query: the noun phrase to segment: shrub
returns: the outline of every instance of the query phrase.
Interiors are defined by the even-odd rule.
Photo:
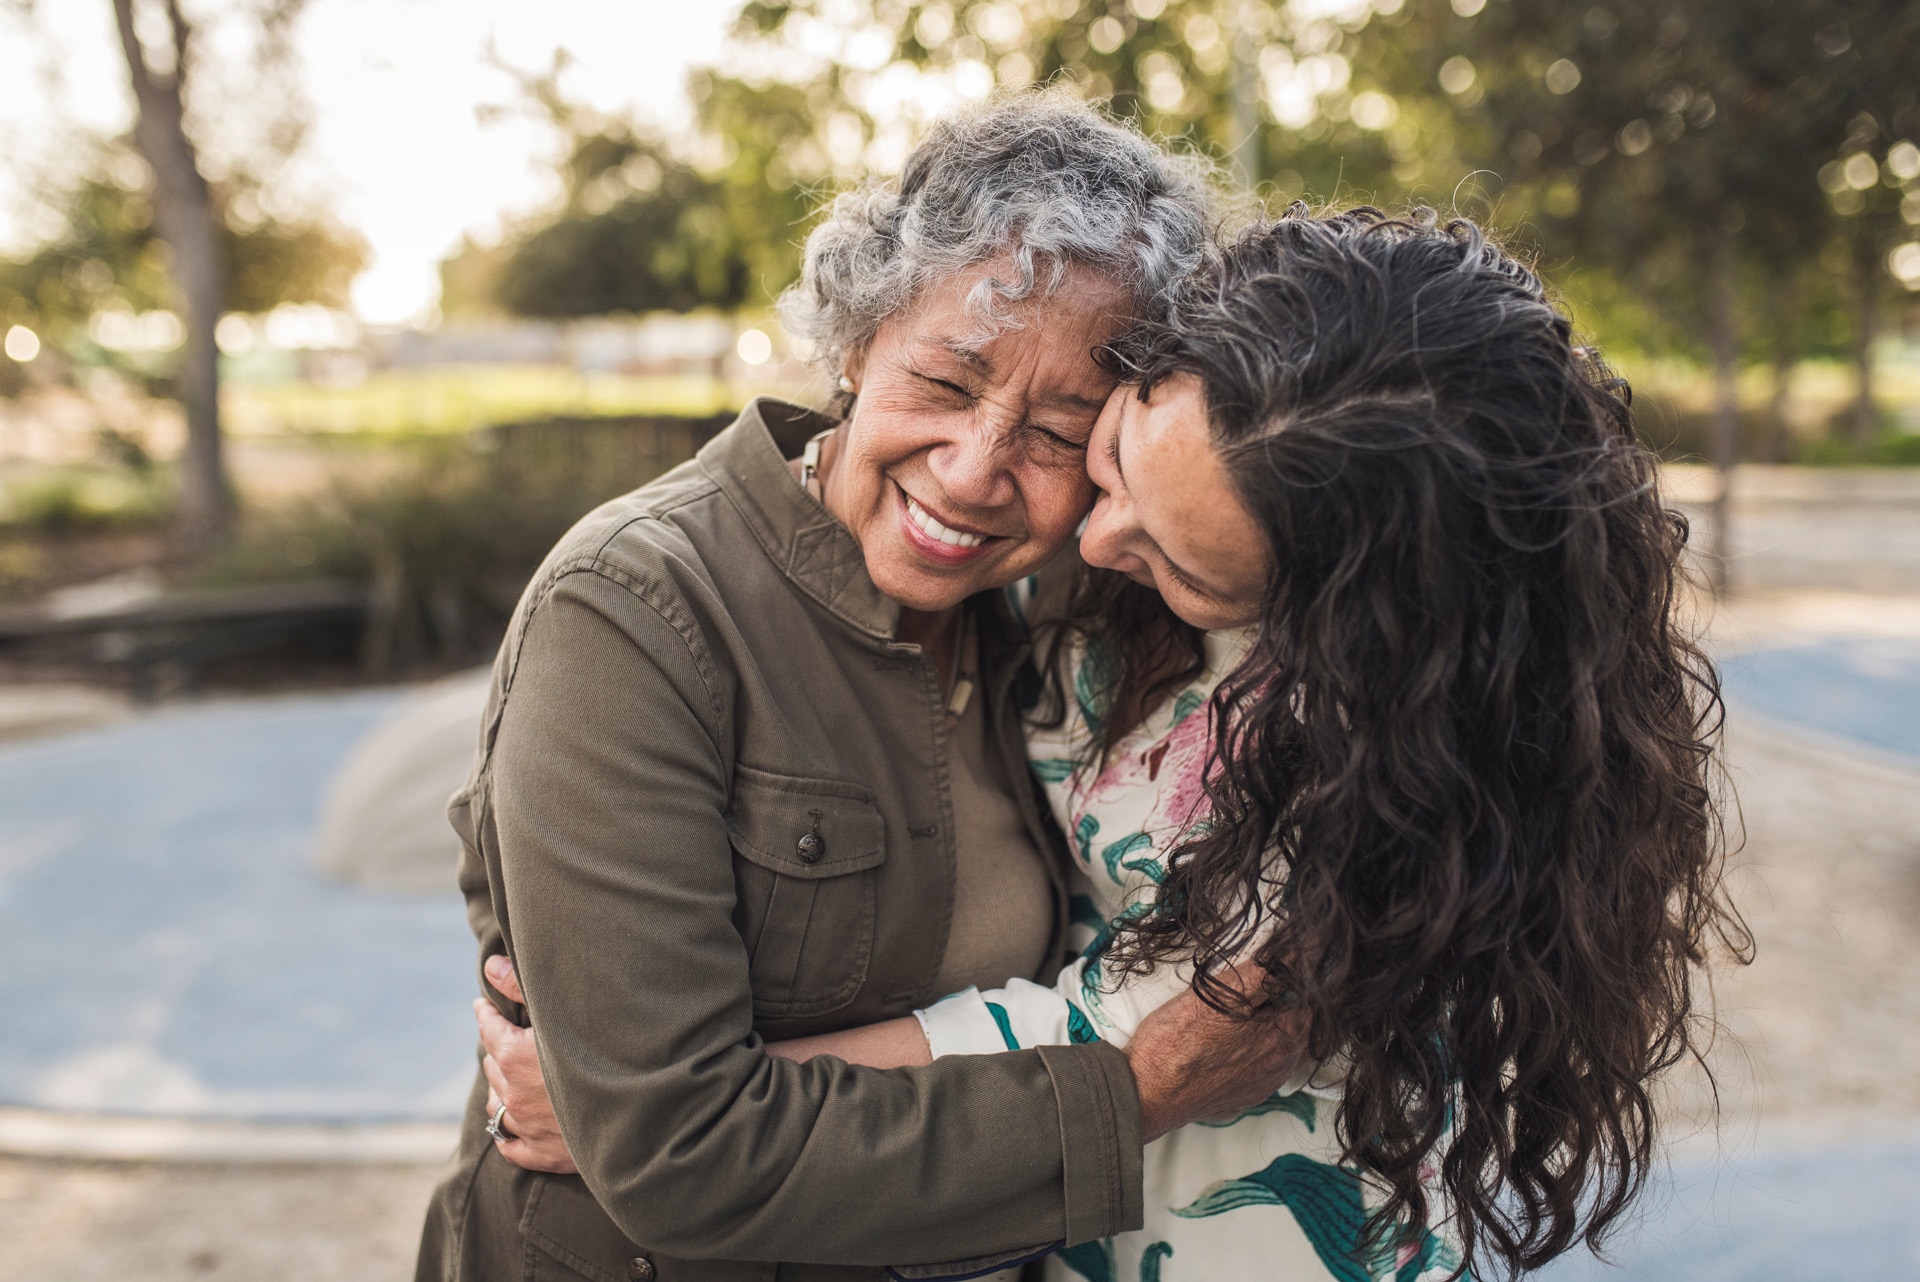
[[[376,477],[339,485],[321,499],[276,512],[249,514],[236,541],[204,574],[210,584],[227,584],[317,578],[363,582],[373,604],[363,652],[367,668],[382,675],[427,663],[450,664],[481,660],[495,647],[524,585],[554,542],[591,507],[645,483],[687,458],[730,417],[708,419],[641,418],[549,420],[484,429],[466,437],[415,442],[403,462]]]
[[[171,512],[171,486],[153,471],[137,473],[121,470],[62,468],[10,485],[0,506],[0,527],[17,532],[56,535],[115,527],[141,527],[162,524]]]

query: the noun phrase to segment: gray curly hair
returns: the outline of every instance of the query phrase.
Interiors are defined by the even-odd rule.
[[[838,197],[806,243],[802,278],[779,299],[779,316],[789,333],[811,346],[814,362],[834,374],[867,345],[884,320],[911,304],[928,285],[1002,253],[1011,256],[1015,279],[981,281],[967,301],[988,333],[1008,325],[1004,305],[1057,286],[1071,265],[1092,266],[1131,291],[1136,317],[1156,315],[1172,286],[1199,262],[1214,233],[1216,180],[1213,167],[1197,156],[1175,154],[1057,89],[1005,96],[940,120],[912,152],[899,179],[871,182]]]

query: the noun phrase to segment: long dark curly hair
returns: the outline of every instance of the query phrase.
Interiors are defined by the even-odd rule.
[[[1156,911],[1129,920],[1107,948],[1109,974],[1186,961],[1212,1005],[1245,1010],[1216,974],[1251,949],[1267,972],[1271,1010],[1307,1018],[1313,1055],[1346,1065],[1337,1125],[1346,1151],[1387,1193],[1370,1226],[1377,1244],[1451,1220],[1469,1271],[1534,1269],[1581,1241],[1597,1248],[1643,1185],[1653,1156],[1655,1077],[1701,1051],[1712,1024],[1696,1000],[1697,969],[1722,947],[1743,958],[1751,944],[1722,892],[1717,672],[1675,616],[1688,523],[1658,499],[1653,458],[1634,438],[1627,388],[1580,346],[1534,273],[1467,221],[1359,209],[1318,217],[1301,207],[1244,233],[1187,283],[1165,319],[1141,328],[1110,353],[1142,397],[1178,371],[1201,380],[1215,445],[1240,497],[1270,541],[1274,565],[1248,656],[1213,694],[1209,813],[1172,855]],[[1093,582],[1076,624],[1106,656],[1108,707],[1140,712],[1196,664],[1195,633],[1111,579]]]

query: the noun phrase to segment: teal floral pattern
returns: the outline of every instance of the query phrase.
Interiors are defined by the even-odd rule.
[[[1191,972],[1177,966],[1110,976],[1102,966],[1105,949],[1124,920],[1154,910],[1170,853],[1207,823],[1205,786],[1212,736],[1210,696],[1244,651],[1245,635],[1218,632],[1207,637],[1207,668],[1192,685],[1173,694],[1097,763],[1090,746],[1104,724],[1108,663],[1100,653],[1082,654],[1072,678],[1073,700],[1065,726],[1028,732],[1029,761],[1080,866],[1068,913],[1079,958],[1049,987],[1018,981],[993,992],[957,994],[920,1013],[936,1054],[988,1052],[1046,1044],[1108,1042],[1123,1047],[1148,1013],[1190,988]],[[1136,1231],[1059,1250],[1045,1264],[1050,1282],[1441,1282],[1459,1259],[1446,1237],[1424,1229],[1407,1243],[1371,1248],[1364,1230],[1377,1198],[1362,1175],[1342,1164],[1343,1147],[1330,1118],[1338,1096],[1337,1068],[1318,1080],[1297,1083],[1233,1118],[1187,1126],[1148,1145],[1144,1160],[1144,1226]]]
[[[1192,1204],[1173,1212],[1183,1218],[1211,1218],[1246,1206],[1287,1206],[1329,1274],[1339,1282],[1370,1282],[1390,1275],[1397,1282],[1412,1282],[1428,1269],[1438,1264],[1451,1270],[1459,1257],[1433,1233],[1422,1230],[1418,1246],[1386,1246],[1384,1253],[1364,1242],[1368,1214],[1361,1177],[1351,1169],[1288,1152],[1250,1175],[1213,1184]]]

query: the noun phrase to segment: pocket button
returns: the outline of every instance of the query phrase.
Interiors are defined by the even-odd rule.
[[[812,865],[816,863],[825,855],[825,844],[823,838],[816,832],[810,831],[799,838],[797,845],[797,856],[803,864]]]
[[[631,1259],[628,1264],[627,1275],[631,1282],[654,1282],[657,1270],[649,1257],[642,1255]]]

